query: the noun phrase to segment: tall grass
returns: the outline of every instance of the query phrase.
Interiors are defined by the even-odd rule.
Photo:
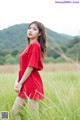
[[[78,71],[65,71],[67,72],[61,71],[63,72],[58,71],[56,72],[41,72],[41,77],[42,75],[44,85],[45,93],[45,98],[44,100],[39,102],[40,106],[39,112],[40,110],[40,116],[41,120],[80,120],[80,72]],[[16,97],[16,92],[15,94],[13,87],[14,89],[14,82],[16,78],[17,74],[15,73],[6,73],[4,76],[4,73],[1,73],[0,76],[0,111],[10,111],[11,108],[13,104]],[[24,107],[21,113],[22,120],[30,120],[29,117],[29,113],[27,105],[27,103],[25,109]],[[11,118],[10,116],[10,120],[12,120]]]

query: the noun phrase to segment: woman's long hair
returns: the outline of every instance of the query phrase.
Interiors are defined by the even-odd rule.
[[[39,36],[38,37],[38,41],[40,44],[42,55],[43,59],[45,57],[46,51],[46,38],[45,27],[44,26],[41,22],[35,21],[31,23],[30,23],[28,27],[29,28],[32,24],[36,24],[37,28],[38,28],[41,35]],[[28,37],[28,44],[30,44],[30,39]]]

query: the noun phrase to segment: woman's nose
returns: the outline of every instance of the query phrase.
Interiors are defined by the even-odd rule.
[[[32,32],[32,29],[28,30],[31,32]]]

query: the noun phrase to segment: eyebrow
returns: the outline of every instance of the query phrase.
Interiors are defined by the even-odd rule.
[[[29,26],[29,29],[31,27],[37,29],[38,29],[36,25],[35,27]]]

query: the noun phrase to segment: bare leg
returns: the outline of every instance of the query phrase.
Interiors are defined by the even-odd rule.
[[[18,97],[17,97],[15,101],[11,110],[12,115],[14,116],[15,120],[21,120],[19,113],[22,107],[25,106],[26,102],[26,99],[25,99]]]
[[[28,103],[29,107],[29,112],[30,110],[32,120],[40,120],[39,113],[39,104],[37,100],[29,99]]]

